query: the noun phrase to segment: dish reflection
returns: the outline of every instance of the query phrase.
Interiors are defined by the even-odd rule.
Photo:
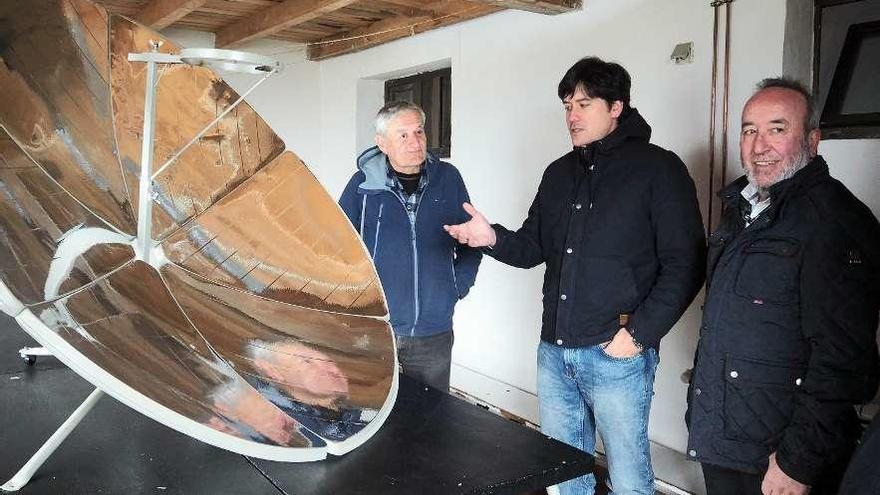
[[[219,447],[270,460],[303,461],[346,452],[367,440],[389,414],[396,394],[395,351],[384,298],[372,262],[346,218],[304,164],[245,102],[233,109],[151,182],[154,252],[146,264],[135,238],[145,89],[145,64],[128,61],[128,53],[148,51],[150,40],[163,41],[161,51],[176,53],[179,47],[148,28],[108,12],[87,0],[33,0],[25,10],[16,1],[0,3],[0,307],[67,365],[113,397],[172,428]],[[239,97],[218,75],[204,67],[162,65],[157,91],[155,165],[159,167]]]

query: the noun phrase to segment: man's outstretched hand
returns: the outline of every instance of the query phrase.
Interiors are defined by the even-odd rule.
[[[465,202],[462,206],[467,213],[472,217],[469,221],[456,225],[444,225],[443,228],[454,238],[461,244],[466,244],[471,247],[491,247],[495,245],[496,237],[494,230],[484,216],[469,203]]]

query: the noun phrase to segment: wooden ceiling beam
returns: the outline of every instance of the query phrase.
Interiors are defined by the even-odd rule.
[[[422,7],[427,2],[420,0],[381,0],[387,3],[390,3],[403,6],[416,7]]]
[[[207,0],[152,0],[146,4],[138,13],[135,17],[135,20],[152,28],[158,30],[163,29],[178,21],[207,2]]]
[[[431,12],[425,9],[424,6],[426,2],[419,0],[381,0],[381,2],[401,15],[410,16],[414,16],[431,15]]]
[[[257,13],[222,29],[216,35],[215,46],[222,48],[255,39],[267,37],[296,25],[310,21],[330,12],[344,8],[358,0],[286,0],[286,1]]]
[[[372,24],[330,37],[310,44],[307,51],[308,60],[320,60],[358,51],[416,34],[482,16],[502,10],[500,7],[462,0],[445,0],[431,3],[426,2],[422,8],[432,12],[432,15],[423,15],[383,19]]]
[[[550,15],[574,11],[582,9],[582,0],[470,0],[472,1],[509,9],[514,9]]]

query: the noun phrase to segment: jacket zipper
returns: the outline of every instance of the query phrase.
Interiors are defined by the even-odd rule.
[[[424,190],[423,190],[412,216],[411,217],[406,207],[407,203],[399,194],[393,194],[400,202],[410,223],[411,245],[413,255],[414,295],[414,320],[410,336],[414,336],[420,313],[419,298],[418,254],[416,242],[416,222],[419,208],[424,198]]]
[[[419,281],[418,258],[418,253],[416,241],[416,226],[418,211],[424,199],[424,190],[423,190],[416,207],[411,223],[411,235],[413,255],[414,271],[414,292],[415,316],[411,335],[414,336],[416,327],[420,316],[419,293]]]
[[[362,240],[364,236],[364,228],[366,208],[367,198],[367,194],[363,194],[362,207],[360,218],[360,225],[359,232]]]
[[[450,256],[451,264],[452,275],[454,286],[456,299],[460,299],[460,293],[457,282],[457,277],[455,269],[455,247],[452,247],[451,250],[451,258]]]
[[[594,186],[596,186],[595,181],[595,167],[598,160],[596,158],[594,152],[592,163],[586,164],[586,169],[585,171],[588,189],[588,202],[589,200],[588,209],[588,214],[591,213],[593,206],[595,194]]]
[[[376,231],[374,239],[373,252],[373,259],[376,260],[378,256],[379,240],[381,221],[384,203],[380,202],[380,205],[377,218]]]

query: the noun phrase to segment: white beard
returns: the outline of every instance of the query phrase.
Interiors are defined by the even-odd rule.
[[[812,158],[809,147],[805,139],[801,147],[800,152],[791,162],[780,171],[779,176],[774,179],[770,184],[765,187],[759,186],[750,168],[746,168],[746,173],[748,181],[758,192],[759,199],[763,200],[767,198],[769,194],[769,188],[778,183],[794,176],[797,172],[803,168],[810,162]]]

